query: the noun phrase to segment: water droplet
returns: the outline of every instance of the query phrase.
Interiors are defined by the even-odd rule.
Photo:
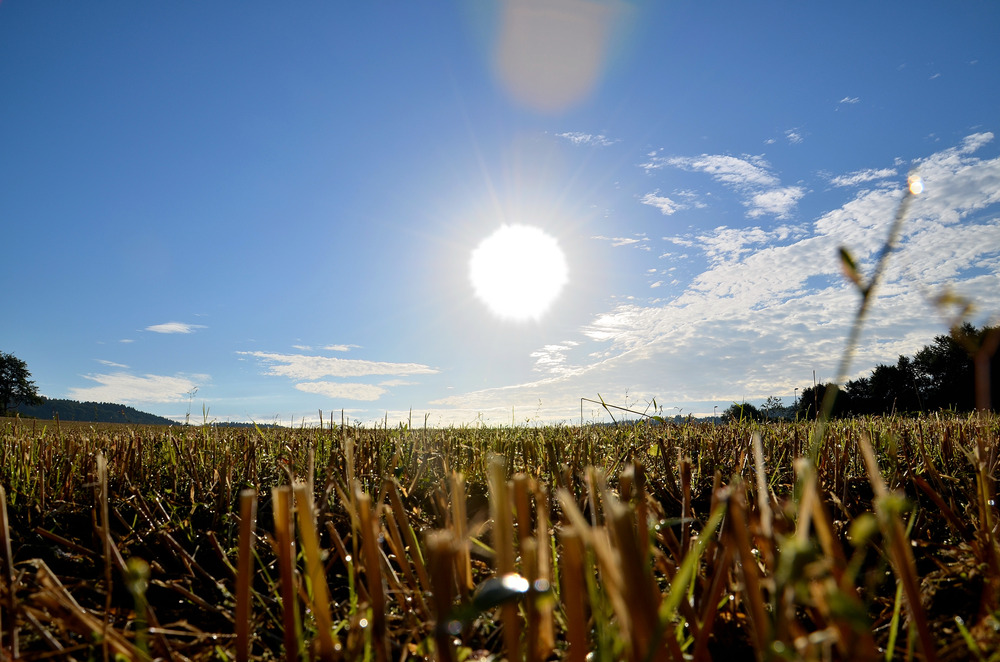
[[[509,590],[521,593],[527,592],[530,587],[528,580],[522,576],[516,573],[506,573],[501,579],[503,587]]]
[[[460,621],[456,620],[451,620],[447,622],[446,628],[449,634],[456,636],[460,634],[462,630],[462,625]]]
[[[344,558],[345,563],[349,563],[352,561],[352,557],[350,554],[346,554]]]
[[[546,592],[550,590],[551,586],[549,581],[545,579],[538,579],[533,583],[533,587],[536,592]]]
[[[987,502],[989,506],[994,506],[995,504],[993,499],[989,499]]]
[[[363,629],[364,628],[368,627],[369,623],[367,619],[362,617],[359,621],[359,627]]]

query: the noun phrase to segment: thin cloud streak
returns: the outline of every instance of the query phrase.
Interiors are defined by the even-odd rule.
[[[119,402],[124,404],[145,403],[167,403],[182,402],[188,397],[188,393],[211,380],[208,375],[179,375],[171,376],[147,374],[140,376],[122,372],[109,374],[83,375],[85,379],[96,382],[98,386],[69,388],[68,398],[80,401],[109,402]]]
[[[288,377],[292,379],[315,380],[325,377],[355,378],[364,376],[437,374],[438,370],[422,364],[412,363],[396,363],[295,354],[283,354],[258,351],[243,351],[236,354],[254,357],[268,367],[265,374]]]
[[[784,396],[811,383],[813,370],[821,380],[832,378],[859,301],[857,293],[840,273],[837,248],[846,245],[869,274],[885,240],[887,229],[903,195],[903,181],[894,186],[858,192],[851,200],[806,225],[736,230],[724,226],[698,235],[663,239],[704,252],[710,267],[694,277],[679,296],[662,304],[625,303],[601,314],[580,330],[574,345],[564,342],[543,347],[531,354],[542,380],[445,397],[430,404],[487,411],[500,407],[527,409],[540,405],[559,419],[578,417],[580,397],[632,398],[675,404]],[[916,350],[947,330],[943,312],[934,309],[933,296],[949,288],[975,301],[980,311],[996,316],[1000,310],[1000,294],[995,282],[1000,269],[1000,217],[975,213],[1000,203],[1000,158],[980,159],[972,154],[994,139],[991,133],[969,135],[958,147],[943,150],[915,164],[925,182],[925,193],[913,200],[896,253],[892,257],[854,359],[852,376]],[[714,172],[721,179],[744,170],[760,182],[775,183],[754,163],[723,160]]]
[[[177,322],[167,322],[167,323],[152,325],[145,328],[144,330],[162,334],[188,334],[192,333],[197,329],[207,328],[202,325]]]
[[[307,382],[295,384],[296,390],[320,395],[334,399],[341,399],[361,401],[375,401],[386,393],[386,389],[373,385],[354,383],[346,383],[323,381]]]

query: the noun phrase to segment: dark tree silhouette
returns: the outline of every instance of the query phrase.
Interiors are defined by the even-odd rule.
[[[731,419],[737,421],[746,420],[757,421],[761,421],[765,418],[763,413],[759,409],[748,403],[735,403],[735,402],[722,413],[723,419]]]
[[[34,382],[30,380],[30,374],[24,361],[11,354],[0,352],[0,415],[6,415],[10,409],[20,404],[27,404],[31,405],[43,403],[45,399],[39,396]]]

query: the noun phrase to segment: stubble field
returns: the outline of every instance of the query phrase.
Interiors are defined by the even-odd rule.
[[[995,479],[1000,419],[992,415],[860,419],[831,423],[821,440],[812,422],[444,429],[329,427],[311,429],[188,427],[101,427],[3,419],[0,428],[0,659],[344,659],[707,660],[711,659],[902,660],[995,659],[1000,645],[1000,576]]]

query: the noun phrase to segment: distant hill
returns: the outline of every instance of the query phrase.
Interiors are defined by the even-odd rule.
[[[10,415],[15,412],[24,418],[34,418],[44,420],[53,420],[57,415],[60,421],[72,421],[102,423],[126,423],[148,425],[176,425],[177,422],[163,417],[137,410],[129,406],[111,403],[81,402],[63,399],[47,399],[43,404],[35,406],[19,405]]]

